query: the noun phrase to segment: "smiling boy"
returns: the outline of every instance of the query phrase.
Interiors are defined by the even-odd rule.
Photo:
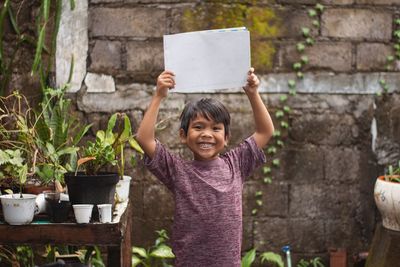
[[[137,140],[145,152],[145,163],[148,169],[173,193],[175,204],[175,209],[172,239],[172,247],[176,257],[174,266],[179,267],[185,266],[189,267],[239,267],[242,236],[242,192],[244,180],[258,167],[265,163],[265,156],[262,150],[272,136],[274,129],[271,118],[258,92],[259,81],[252,67],[248,74],[246,85],[243,89],[247,95],[252,108],[255,125],[255,132],[240,144],[222,155],[229,139],[230,133],[230,116],[228,110],[217,100],[206,98],[187,104],[181,114],[180,139],[193,153],[193,160],[185,160],[169,152],[165,146],[155,139],[155,126],[161,101],[167,96],[169,90],[174,88],[175,83],[174,74],[170,71],[165,71],[157,78],[157,88],[137,132]]]

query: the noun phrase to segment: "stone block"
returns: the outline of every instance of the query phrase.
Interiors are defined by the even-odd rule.
[[[357,190],[356,186],[340,185],[327,185],[319,183],[317,184],[313,184],[295,185],[291,186],[289,198],[290,199],[289,208],[289,213],[291,217],[302,218],[310,218],[314,219],[316,218],[331,219],[356,216],[356,214],[360,199],[360,194]]]
[[[400,0],[378,0],[380,1],[372,0],[355,0],[356,4],[360,4],[375,5],[393,5],[400,4]]]
[[[314,252],[321,252],[326,249],[325,244],[325,236],[324,221],[316,219],[312,220],[308,219],[290,219],[288,227],[288,234],[290,237],[290,244],[293,250],[297,252],[306,252],[310,253]]]
[[[245,217],[247,216],[243,217],[243,226],[242,245],[242,251],[246,251],[251,249],[254,247],[253,242],[253,221],[251,217]]]
[[[166,31],[167,27],[166,10],[155,8],[144,8],[140,7],[134,8],[110,8],[96,7],[90,9],[89,19],[90,17],[89,26],[90,32],[92,36],[109,36],[132,37],[161,37]]]
[[[360,252],[364,250],[368,245],[364,236],[363,235],[363,230],[354,218],[350,217],[343,217],[343,218],[325,221],[325,225],[326,247],[337,247],[335,248],[345,247],[350,248],[354,252]]]
[[[355,0],[322,0],[321,4],[322,3],[324,5],[348,5],[353,4]]]
[[[95,112],[104,112],[111,113],[119,111],[134,109],[140,109],[145,110],[150,102],[151,96],[146,85],[142,84],[132,84],[127,87],[127,90],[118,90],[113,94],[101,93],[86,93],[78,97],[77,101],[79,109],[88,113]]]
[[[87,73],[86,77],[85,78],[85,84],[87,88],[87,92],[90,93],[111,93],[115,92],[115,83],[113,77],[108,75],[92,73]]]
[[[311,145],[305,145],[304,147],[298,148],[289,148],[283,152],[282,165],[282,170],[284,170],[284,178],[292,183],[299,184],[311,183],[315,183],[323,180],[324,175],[323,171],[323,163],[322,161],[324,157],[323,150],[315,146]]]
[[[353,184],[358,182],[363,177],[360,177],[360,169],[364,167],[367,163],[363,163],[361,160],[361,151],[356,147],[341,147],[333,148],[329,147],[331,148],[326,149],[324,157],[324,168],[325,178],[329,184]]]
[[[398,104],[400,102],[397,102],[397,104],[394,105],[391,110],[391,132],[392,140],[396,142],[398,144],[400,144],[400,105]]]
[[[384,71],[386,70],[385,66],[387,62],[386,57],[393,54],[393,50],[391,46],[385,44],[379,43],[362,43],[357,46],[357,53],[356,60],[357,70],[366,71]]]
[[[289,224],[287,219],[277,218],[267,218],[265,219],[261,219],[254,222],[254,246],[260,251],[273,251],[275,252],[280,251],[283,246],[292,243],[292,238],[289,233],[288,228]]]
[[[252,209],[258,209],[257,217],[273,216],[286,217],[288,214],[288,204],[289,200],[288,195],[289,188],[287,183],[273,181],[273,183],[267,185],[255,182],[246,182],[244,187],[243,196],[243,212],[244,216],[251,216]],[[262,201],[262,206],[260,206],[256,203],[256,199]],[[255,196],[258,191],[262,192],[262,196],[258,197]]]
[[[374,10],[358,9],[327,9],[322,15],[322,27],[321,31],[323,36],[327,37],[375,40],[383,40],[390,41],[392,34],[392,15],[390,12]]]
[[[102,3],[120,3],[124,1],[122,0],[90,0],[90,3],[95,3],[93,4]]]
[[[117,41],[107,41],[97,40],[94,45],[94,47],[90,54],[91,62],[90,66],[90,70],[96,72],[108,73],[112,73],[113,70],[117,70],[121,68],[121,43]]]
[[[304,66],[303,70],[318,69],[322,69],[330,71],[350,71],[352,67],[352,47],[351,43],[346,43],[342,42],[338,43],[333,43],[331,42],[327,43],[317,42],[316,44],[308,49],[306,53],[309,59],[309,63]],[[291,71],[294,69],[292,67],[295,62],[300,62],[300,56],[296,49],[295,44],[287,45],[281,47],[279,51],[280,64],[279,66],[282,70]]]
[[[137,72],[152,72],[156,71],[160,73],[164,70],[163,46],[162,41],[147,41],[145,42],[133,41],[127,43],[127,70]]]
[[[305,113],[294,119],[291,126],[290,137],[294,140],[301,142],[308,142],[313,144],[334,145],[350,145],[357,141],[358,133],[358,128],[353,117],[349,115],[342,115],[326,113],[324,114],[315,114]]]
[[[144,217],[147,219],[164,219],[173,218],[174,210],[174,200],[171,193],[169,191],[165,186],[157,184],[146,184],[143,189]]]

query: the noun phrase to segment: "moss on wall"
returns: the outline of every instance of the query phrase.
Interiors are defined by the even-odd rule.
[[[274,56],[276,52],[275,46],[271,39],[277,37],[282,29],[281,19],[276,14],[275,10],[269,7],[258,7],[242,4],[208,3],[201,3],[192,8],[188,8],[184,10],[181,22],[181,31],[191,31],[246,26],[251,34],[251,44],[252,64],[259,73],[266,72],[272,69]]]

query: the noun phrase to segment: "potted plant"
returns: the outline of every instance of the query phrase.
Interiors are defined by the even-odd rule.
[[[18,180],[20,191],[19,193],[8,192],[9,194],[0,196],[4,218],[7,223],[14,225],[28,224],[32,222],[35,213],[36,195],[30,194],[23,194],[22,189],[27,180],[28,175],[32,175],[32,173],[28,173],[28,165],[20,149],[6,149],[4,150],[0,150],[0,178],[11,177]]]
[[[77,162],[76,171],[67,173],[64,176],[68,189],[70,200],[72,204],[114,204],[114,198],[116,186],[120,179],[120,173],[109,171],[112,167],[119,167],[120,171],[124,168],[123,148],[126,143],[132,142],[131,125],[128,116],[122,113],[115,113],[110,118],[106,130],[100,130],[96,132],[96,137],[94,141],[88,141],[82,150],[82,157]],[[94,216],[96,219],[96,209],[94,209]],[[78,170],[82,167],[82,171]]]
[[[375,184],[374,191],[374,196],[375,202],[382,217],[383,227],[392,230],[396,231],[400,231],[400,160],[397,166],[395,167],[391,165],[387,168],[387,174],[378,177]]]

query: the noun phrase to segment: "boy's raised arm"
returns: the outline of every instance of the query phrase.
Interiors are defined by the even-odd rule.
[[[258,91],[258,87],[260,83],[259,78],[254,74],[254,70],[255,69],[251,68],[248,74],[246,86],[243,88],[247,95],[249,99],[252,109],[254,118],[255,126],[255,132],[253,136],[258,147],[261,148],[265,146],[273,134],[274,130],[273,122],[265,105],[264,104]]]
[[[168,90],[175,86],[174,74],[170,71],[166,70],[159,75],[157,81],[157,85],[156,90],[153,96],[149,106],[147,110],[144,115],[143,119],[139,126],[136,136],[137,141],[144,151],[150,158],[154,157],[156,147],[155,136],[155,127],[159,110],[160,105],[162,100],[168,95]]]

